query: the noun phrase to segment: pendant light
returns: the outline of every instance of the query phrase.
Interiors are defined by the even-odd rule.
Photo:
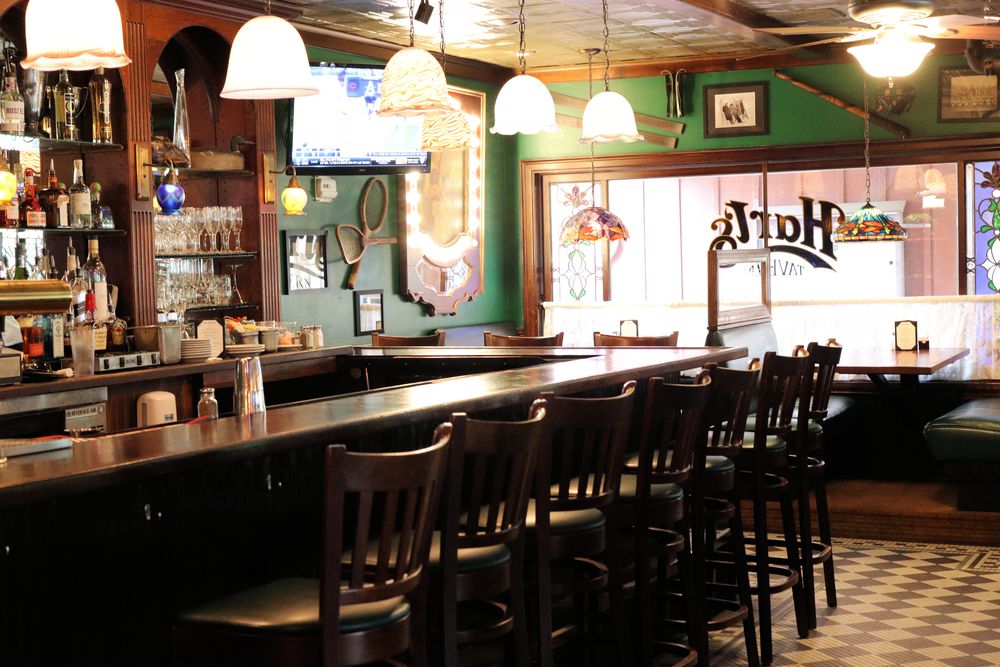
[[[116,0],[30,0],[25,13],[25,35],[27,56],[21,63],[23,68],[43,71],[68,70],[91,70],[99,67],[116,68],[128,65],[132,60],[125,54],[121,14]]]
[[[494,110],[494,123],[490,133],[505,135],[522,134],[530,135],[542,132],[555,132],[558,128],[556,123],[554,103],[550,92],[542,82],[534,77],[526,74],[526,54],[524,7],[524,0],[519,0],[519,47],[518,56],[521,73],[505,83],[498,94]]]
[[[433,112],[425,115],[422,126],[421,149],[427,151],[441,151],[466,149],[470,147],[472,130],[467,116],[461,109],[457,101],[451,98],[452,110],[444,112]],[[446,63],[444,20],[444,0],[439,0],[438,6],[439,16],[441,62],[442,70]]]
[[[634,113],[627,99],[623,96],[610,90],[610,61],[609,48],[608,5],[607,0],[602,0],[602,10],[605,64],[604,79],[605,90],[590,99],[584,110],[580,143],[636,142],[645,139],[637,130]]]
[[[408,0],[409,18],[409,47],[398,51],[388,62],[383,73],[381,96],[377,113],[381,116],[415,116],[437,111],[446,112],[452,110],[452,101],[448,94],[444,71],[439,63],[426,51],[414,46],[414,19],[413,0]]]
[[[838,225],[833,237],[836,242],[870,241],[898,241],[905,240],[907,234],[900,224],[871,204],[870,151],[870,133],[867,77],[864,77],[864,145],[866,204],[853,213],[843,222]]]
[[[905,77],[915,72],[929,52],[934,48],[933,44],[921,40],[918,36],[906,33],[902,30],[890,28],[880,33],[873,43],[855,46],[847,49],[859,62],[864,70],[873,77],[882,78]]]
[[[184,189],[180,183],[177,170],[172,161],[168,160],[168,168],[162,180],[155,193],[156,199],[164,215],[178,215],[185,201],[186,196]]]
[[[220,97],[230,99],[280,99],[316,95],[320,90],[313,81],[304,43],[297,30],[287,20],[271,15],[271,1],[267,0],[265,7],[266,14],[252,19],[243,25],[238,32],[231,47],[226,80]]]
[[[628,239],[629,234],[622,220],[616,215],[606,208],[594,205],[580,210],[564,222],[560,235],[561,244],[573,245],[583,242],[594,242],[604,239],[611,241]],[[592,58],[601,49],[586,49],[588,64],[589,98],[593,101],[592,68]],[[594,145],[590,144],[591,189],[592,199],[596,200],[596,187]]]

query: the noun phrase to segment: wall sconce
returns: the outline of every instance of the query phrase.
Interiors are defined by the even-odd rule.
[[[172,161],[168,161],[168,168],[159,186],[157,187],[155,195],[163,214],[168,215],[174,215],[178,214],[185,201],[185,192],[179,181],[177,170]]]
[[[308,201],[308,194],[299,181],[295,169],[293,165],[289,165],[284,170],[271,172],[276,174],[281,173],[286,175],[291,168],[291,178],[286,188],[282,191],[280,199],[283,207],[285,215],[305,215],[304,209]]]

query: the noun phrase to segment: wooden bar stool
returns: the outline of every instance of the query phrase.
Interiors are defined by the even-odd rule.
[[[677,345],[679,333],[675,331],[670,334],[665,336],[637,336],[633,337],[604,334],[594,331],[593,336],[594,345],[599,347],[606,346],[636,346],[659,347],[673,347]]]
[[[704,470],[704,476],[694,476],[694,484],[703,486],[692,495],[704,498],[702,515],[693,509],[691,540],[695,563],[704,562],[707,576],[706,593],[707,630],[711,632],[742,622],[748,666],[757,667],[759,661],[747,556],[743,539],[730,540],[731,552],[724,554],[717,552],[715,545],[718,527],[727,528],[730,536],[744,536],[742,515],[736,481],[736,460],[743,450],[748,413],[757,385],[759,371],[724,368],[713,364],[706,367],[712,379],[711,391],[705,413],[704,435],[708,441],[703,451],[696,450],[695,470]],[[723,582],[713,575],[731,569],[734,586]],[[701,664],[708,665],[708,656],[704,656]],[[729,598],[736,598],[737,604],[733,606]]]
[[[447,489],[444,505],[445,521],[443,533],[435,533],[430,558],[432,581],[440,580],[441,586],[431,590],[441,590],[444,666],[452,667],[459,663],[458,645],[489,641],[513,632],[515,657],[504,662],[525,667],[531,663],[524,591],[524,527],[538,449],[545,436],[545,401],[540,399],[532,404],[527,421],[501,422],[470,419],[463,413],[453,413]],[[508,596],[508,604],[491,601],[504,594]],[[469,620],[484,616],[486,621],[476,626]],[[461,602],[468,602],[465,612],[460,612]]]
[[[791,487],[788,480],[779,473],[786,470],[796,405],[801,395],[803,377],[806,373],[808,358],[780,356],[770,351],[765,354],[758,385],[756,410],[752,442],[744,443],[743,452],[738,459],[741,496],[752,500],[754,521],[753,553],[749,560],[755,565],[759,616],[761,662],[769,665],[773,659],[771,600],[773,594],[792,589],[798,635],[803,638],[809,635],[808,615],[802,579]],[[770,542],[767,530],[767,505],[768,501],[780,503],[784,539],[777,543],[785,546],[787,568],[773,563],[768,548],[776,542]],[[778,578],[777,582],[772,581],[772,574]]]
[[[371,335],[371,344],[375,347],[407,347],[430,346],[445,346],[446,331],[439,331],[433,334],[418,336],[389,336],[373,332]]]
[[[560,332],[552,336],[525,336],[494,334],[488,331],[483,333],[484,339],[484,345],[488,347],[551,347],[562,346],[564,333]]]
[[[701,373],[693,384],[668,384],[661,378],[651,378],[647,384],[639,451],[634,466],[627,467],[620,486],[621,514],[634,531],[635,588],[638,612],[638,644],[640,652],[639,665],[651,665],[656,651],[658,665],[667,656],[674,658],[671,664],[688,664],[692,650],[666,641],[654,639],[654,628],[685,629],[696,660],[707,659],[708,647],[701,568],[692,558],[690,543],[686,538],[690,527],[689,501],[693,511],[700,511],[700,500],[689,495],[702,485],[692,485],[692,479],[700,474],[694,462],[705,457],[695,453],[705,445],[702,435],[703,413],[709,395],[711,380],[708,373]],[[673,598],[683,604],[685,617],[681,620],[654,614],[654,582],[663,601]],[[667,595],[667,579],[673,559],[677,561],[683,599]],[[657,573],[654,580],[650,564],[657,561]]]
[[[349,454],[343,446],[330,446],[326,450],[322,576],[320,580],[292,578],[280,579],[182,612],[173,626],[174,664],[279,667],[309,665],[336,667],[385,660],[410,651],[413,665],[426,665],[424,569],[446,466],[450,425],[437,430],[433,445],[418,451],[395,454]],[[370,535],[378,544],[376,563],[370,565],[367,556]],[[345,512],[356,518],[356,527],[345,526]],[[345,537],[353,539],[353,546],[345,552]]]
[[[590,595],[604,589],[608,592],[616,641],[624,665],[631,654],[628,638],[616,515],[612,507],[618,493],[625,446],[631,421],[636,383],[631,381],[625,384],[620,394],[609,398],[571,398],[545,393],[549,439],[539,450],[534,503],[530,503],[527,521],[528,540],[537,555],[538,658],[542,667],[552,667],[554,649],[567,643],[575,633],[587,638],[590,615],[586,601]],[[572,623],[553,629],[553,603],[572,597],[575,601],[575,618]],[[553,577],[553,563],[571,576],[558,579]],[[597,560],[603,555],[607,563]]]

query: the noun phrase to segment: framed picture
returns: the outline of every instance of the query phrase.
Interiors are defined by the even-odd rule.
[[[287,230],[283,232],[285,244],[286,295],[326,290],[328,284],[327,259],[327,231],[291,231]]]
[[[758,135],[769,134],[768,113],[768,81],[747,83],[710,85],[703,86],[704,137],[711,138]]]
[[[968,68],[958,67],[942,67],[939,72],[938,122],[968,122],[972,121],[989,122],[1000,122],[1000,95],[998,95],[998,75],[994,74],[989,75],[979,74]]]
[[[354,295],[355,335],[360,336],[372,333],[384,333],[383,289],[373,289],[371,290],[355,290]]]

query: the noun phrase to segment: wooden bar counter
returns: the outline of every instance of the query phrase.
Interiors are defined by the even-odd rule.
[[[369,382],[388,367],[416,368],[425,377],[436,372],[439,378],[279,406],[248,419],[226,417],[210,422],[167,426],[84,439],[67,450],[10,459],[0,470],[0,665],[90,664],[131,665],[169,665],[169,622],[179,609],[276,575],[314,575],[318,569],[323,448],[336,441],[363,451],[395,451],[427,445],[433,427],[454,411],[523,418],[524,409],[540,392],[574,393],[610,389],[627,380],[666,375],[747,355],[743,348],[411,348],[342,348],[316,351],[319,360],[334,367],[326,377],[333,393],[351,389],[351,383]],[[199,370],[210,381],[232,381],[231,362]],[[0,390],[0,397],[35,391],[34,385]],[[79,386],[100,379],[66,381]],[[277,356],[267,366],[282,365]]]

